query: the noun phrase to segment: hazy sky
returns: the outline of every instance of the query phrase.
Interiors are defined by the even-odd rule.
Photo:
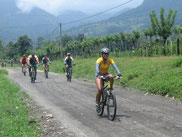
[[[102,11],[113,7],[128,1],[130,0],[16,0],[17,6],[21,11],[29,13],[28,12],[32,9],[36,7],[40,8],[48,12],[56,15],[57,14],[66,10],[78,10],[87,13],[94,13]],[[119,11],[120,10],[127,7],[136,7],[142,3],[144,1],[142,0],[134,0],[130,3],[115,9]]]

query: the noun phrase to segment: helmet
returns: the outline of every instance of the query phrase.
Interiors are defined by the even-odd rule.
[[[33,52],[32,55],[35,55]]]
[[[72,54],[68,53],[67,52],[67,56],[70,56]]]
[[[25,57],[25,55],[22,56]]]
[[[107,48],[102,48],[101,51],[101,53],[108,54],[110,53],[110,50]]]
[[[47,56],[46,52],[44,55],[45,56]]]

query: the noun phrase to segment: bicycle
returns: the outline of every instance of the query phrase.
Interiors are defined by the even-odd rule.
[[[24,75],[25,76],[26,76],[27,68],[24,64],[22,71]]]
[[[45,77],[48,78],[49,67],[46,63],[45,66]]]
[[[66,77],[67,75],[67,81],[71,82],[71,77],[72,79],[71,72],[71,71],[69,67],[68,68],[67,73]]]
[[[98,116],[102,116],[104,111],[104,107],[107,106],[107,109],[108,119],[112,121],[115,119],[117,109],[117,105],[116,98],[115,94],[113,90],[111,90],[110,86],[110,82],[109,80],[113,77],[105,77],[101,76],[101,78],[103,81],[103,88],[101,92],[100,107],[100,111],[98,112],[97,113]],[[118,76],[113,76],[117,79],[120,79],[120,77]],[[97,101],[97,96],[96,98],[96,103]]]
[[[30,67],[31,67],[30,75],[31,79],[31,83],[35,83],[35,70],[34,66],[31,65]]]

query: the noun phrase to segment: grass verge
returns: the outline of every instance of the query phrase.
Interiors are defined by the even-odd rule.
[[[182,57],[178,57],[175,56],[171,57],[121,57],[119,58],[115,57],[111,57],[116,63],[124,77],[123,79],[115,81],[115,84],[125,87],[126,87],[139,90],[144,92],[148,92],[159,95],[173,97],[177,99],[178,100],[182,101]],[[94,81],[95,69],[95,63],[97,59],[98,58],[75,58],[76,66],[73,66],[73,76],[74,78],[78,78],[84,80]],[[63,60],[56,60],[58,61],[53,61],[51,65],[50,66],[50,71],[58,73],[65,73],[64,70],[65,67],[63,63]],[[115,71],[111,66],[109,72],[115,75],[117,75]]]
[[[23,101],[25,96],[23,93],[19,93],[20,89],[16,84],[11,83],[8,79],[6,75],[9,74],[4,70],[0,70],[0,120],[0,136],[4,137],[7,136],[11,136],[16,137],[25,136],[29,137],[29,136],[33,137],[38,135],[40,131],[39,129],[38,131],[38,124],[36,123],[32,123],[29,121],[33,120],[29,117],[29,109],[27,108],[27,104]]]

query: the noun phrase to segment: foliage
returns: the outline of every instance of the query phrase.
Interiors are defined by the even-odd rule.
[[[138,89],[142,91],[160,95],[164,96],[168,95],[170,97],[174,97],[177,99],[182,101],[182,75],[181,57],[155,57],[151,58],[145,57],[147,58],[135,57],[125,57],[121,58],[113,57],[113,56],[110,58],[114,59],[124,78],[119,81],[115,81],[115,84],[125,87],[131,88]],[[94,81],[95,71],[95,63],[97,59],[96,57],[85,59],[87,58],[75,58],[76,66],[73,66],[73,77],[78,78],[84,80]],[[56,72],[65,74],[63,60],[56,60],[58,61],[53,61],[50,67],[50,71]],[[113,75],[117,75],[117,74],[114,69],[110,66],[109,72],[113,74]]]

